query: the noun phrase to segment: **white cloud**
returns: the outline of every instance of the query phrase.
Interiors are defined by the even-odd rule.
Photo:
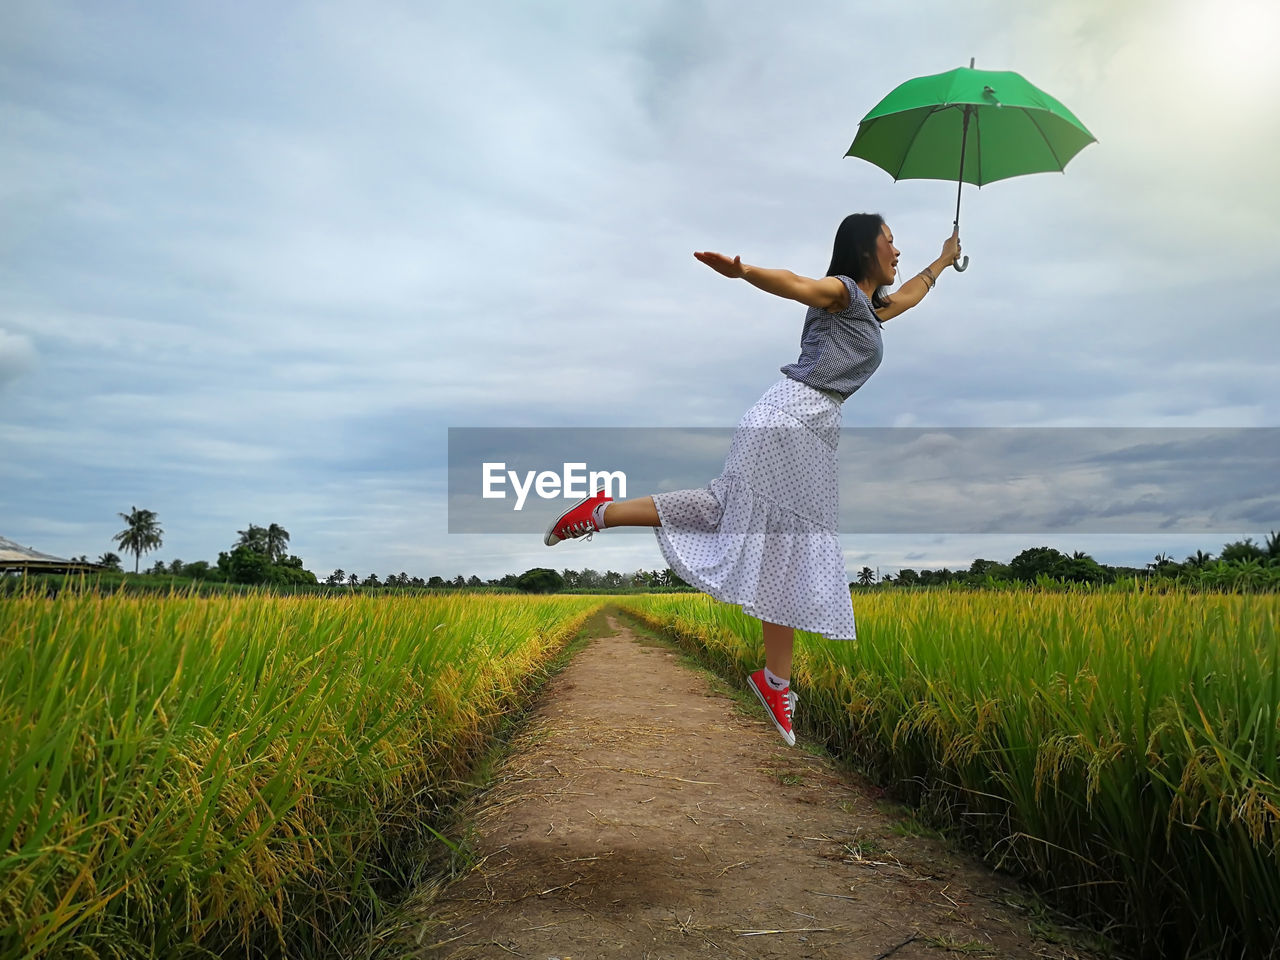
[[[0,390],[33,369],[36,359],[36,352],[29,338],[23,335],[0,328]]]

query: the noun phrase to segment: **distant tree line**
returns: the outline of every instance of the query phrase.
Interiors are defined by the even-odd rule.
[[[216,562],[172,560],[168,565],[158,560],[146,573],[152,575],[163,575],[215,582],[273,585],[317,584],[315,575],[304,568],[301,558],[286,553],[291,534],[281,525],[273,523],[265,527],[252,524],[245,530],[237,531],[238,538],[227,551],[220,552]],[[163,546],[163,530],[154,511],[134,508],[127,514],[118,514],[126,523],[125,529],[113,536],[113,541],[123,550],[134,555],[137,574],[141,555]],[[115,552],[106,552],[98,557],[97,564],[108,570],[121,571],[121,559]]]
[[[1272,530],[1261,545],[1250,538],[1225,544],[1217,556],[1199,550],[1180,563],[1162,552],[1141,568],[1101,564],[1081,550],[1068,555],[1048,546],[1028,548],[1006,563],[976,558],[966,570],[901,568],[895,575],[877,576],[877,572],[864,565],[849,588],[1008,585],[1044,582],[1106,584],[1125,578],[1154,578],[1207,586],[1280,588],[1280,534]],[[381,577],[336,569],[322,582],[328,587],[441,590],[502,588],[534,593],[573,592],[616,592],[694,589],[670,568],[620,573],[613,571],[538,568],[488,579],[458,574],[454,578],[409,576],[404,570]],[[250,524],[227,551],[220,552],[216,562],[157,561],[146,573],[240,584],[291,585],[319,583],[298,556],[286,554],[291,534],[274,522],[266,527]],[[123,551],[134,554],[136,573],[141,555],[162,546],[163,532],[154,511],[134,509],[120,515],[127,527],[112,538]],[[96,563],[109,570],[121,570],[121,558],[111,551],[101,555]]]
[[[327,586],[367,587],[413,587],[442,590],[483,588],[513,588],[522,592],[539,593],[588,591],[615,592],[668,588],[692,588],[670,569],[648,571],[640,570],[625,575],[611,570],[600,573],[589,568],[579,571],[567,569],[558,572],[549,568],[533,568],[522,573],[484,580],[474,575],[465,578],[461,573],[450,580],[435,576],[425,579],[402,572],[381,578],[376,573],[362,577],[338,567],[323,581]]]
[[[1165,553],[1157,554],[1151,562],[1140,568],[1100,564],[1085,552],[1077,551],[1069,556],[1053,548],[1042,546],[1024,550],[1007,563],[984,559],[975,559],[967,570],[953,571],[945,567],[939,570],[903,568],[895,576],[886,575],[878,579],[874,571],[864,566],[850,586],[854,588],[881,584],[898,587],[931,586],[952,584],[978,586],[1002,583],[1034,583],[1052,580],[1067,583],[1108,584],[1122,578],[1155,577],[1176,582],[1204,585],[1249,586],[1280,586],[1280,534],[1271,531],[1264,545],[1255,544],[1252,537],[1224,545],[1218,557],[1199,550],[1179,564]]]

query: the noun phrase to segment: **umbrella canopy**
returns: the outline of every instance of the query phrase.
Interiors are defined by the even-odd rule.
[[[971,66],[909,80],[895,88],[863,118],[847,155],[863,158],[887,171],[896,179],[937,179],[958,181],[955,229],[959,225],[960,190],[965,182],[979,185],[1026,174],[1063,170],[1071,158],[1096,139],[1064,105],[1013,71],[978,71]],[[968,264],[967,256],[953,268],[964,271]]]
[[[908,80],[893,90],[863,118],[847,155],[866,159],[890,173],[896,179],[942,179],[981,185],[1024,174],[1063,170],[1071,158],[1096,139],[1064,105],[1014,72],[958,68],[947,72]]]

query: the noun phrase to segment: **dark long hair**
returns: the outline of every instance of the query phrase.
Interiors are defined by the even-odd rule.
[[[866,279],[875,260],[878,240],[885,222],[880,214],[857,213],[846,216],[838,228],[834,241],[832,258],[826,276],[845,275],[858,283]],[[875,290],[871,299],[873,307],[878,308],[886,305],[885,286],[880,286]]]

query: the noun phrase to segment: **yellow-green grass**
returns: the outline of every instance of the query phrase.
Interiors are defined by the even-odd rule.
[[[442,847],[432,819],[486,749],[503,719],[530,700],[555,656],[601,603],[597,598],[500,596],[394,597],[154,597],[70,592],[52,599],[27,593],[0,602],[0,957],[68,957],[303,956],[324,954],[343,932],[370,920]]]
[[[800,696],[797,729],[864,768],[979,844],[992,862],[1032,877],[1064,904],[1145,956],[1270,956],[1280,947],[1280,598],[1270,595],[922,591],[856,596],[858,641],[841,644],[799,631],[793,684]],[[706,596],[619,598],[619,606],[673,636],[714,668],[738,682],[763,661],[760,622]]]

